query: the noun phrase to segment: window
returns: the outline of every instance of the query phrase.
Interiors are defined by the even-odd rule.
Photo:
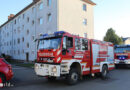
[[[32,13],[36,12],[35,11],[35,7],[32,8]]]
[[[15,44],[15,39],[14,41],[14,46]]]
[[[16,25],[16,20],[14,22]]]
[[[20,55],[20,50],[18,50],[18,55]]]
[[[20,27],[18,27],[18,33],[20,33]]]
[[[24,42],[24,37],[22,37],[22,42]]]
[[[66,44],[67,48],[72,48],[73,46],[73,38],[71,37],[67,37],[67,39]]]
[[[76,38],[75,41],[75,50],[81,50],[81,44],[80,39]]]
[[[82,50],[88,50],[88,40],[86,39],[82,39]]]
[[[87,9],[87,8],[86,4],[83,4],[83,10],[86,11]]]
[[[51,13],[49,13],[48,16],[48,21],[50,22],[52,18]]]
[[[32,25],[34,25],[34,20],[32,20]]]
[[[21,19],[19,15],[18,20],[19,23]]]
[[[24,13],[23,16],[23,20],[25,16],[25,15]]]
[[[14,31],[15,35],[16,33],[16,28]]]
[[[43,19],[41,18],[39,18],[39,23],[40,25],[43,24]]]
[[[29,30],[27,30],[27,36],[29,34]]]
[[[24,30],[24,25],[22,25],[22,30]]]
[[[32,51],[32,54],[34,54],[34,51]]]
[[[15,55],[15,51],[14,49],[14,53]]]
[[[22,51],[23,55],[24,53],[24,48]]]
[[[11,40],[10,42],[10,47],[11,45]]]
[[[7,45],[8,47],[8,43],[7,41]]]
[[[87,38],[87,33],[84,33],[84,37]]]
[[[47,6],[51,6],[52,2],[52,0],[47,0]]]
[[[36,37],[32,36],[32,40],[36,39],[34,38]]]
[[[87,25],[87,19],[84,19],[83,22],[84,25]]]
[[[7,38],[9,35],[9,33],[7,33]]]
[[[29,43],[27,43],[27,48],[29,48]]]
[[[88,40],[86,39],[80,39],[76,38],[75,41],[75,50],[88,50]]]
[[[27,19],[27,22],[29,22],[29,16]]]
[[[19,45],[20,43],[20,39],[18,37],[17,42]]]
[[[40,3],[39,6],[39,10],[43,9],[43,3]]]

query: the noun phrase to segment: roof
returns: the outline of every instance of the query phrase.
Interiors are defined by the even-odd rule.
[[[0,26],[0,29],[2,27],[9,22],[15,18],[28,9],[34,5],[41,0],[36,0],[34,1],[23,9],[19,12],[13,17]]]
[[[126,37],[128,38],[122,38],[123,41],[127,41],[125,40],[130,39],[130,37]]]
[[[96,3],[92,2],[94,1],[88,0],[83,0],[83,1],[92,5],[96,5]]]

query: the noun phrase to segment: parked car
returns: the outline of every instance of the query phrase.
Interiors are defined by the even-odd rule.
[[[0,80],[2,83],[12,79],[13,75],[12,68],[10,64],[3,58],[0,58]]]

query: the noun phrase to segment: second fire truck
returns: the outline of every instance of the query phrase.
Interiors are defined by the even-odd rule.
[[[115,64],[118,69],[119,66],[123,66],[130,67],[130,45],[116,45],[115,48]]]
[[[84,75],[100,73],[102,77],[102,78],[106,78],[108,71],[114,69],[114,55],[113,44],[108,42],[104,42],[96,40],[91,40],[86,38],[80,37],[76,35],[73,35],[67,32],[61,31],[50,34],[46,34],[42,35],[38,41],[39,42],[38,47],[37,57],[37,61],[35,64],[35,71],[38,76],[41,76],[46,77],[50,80],[53,80],[57,78],[55,77],[65,77],[68,83],[71,84],[76,84],[81,78]]]

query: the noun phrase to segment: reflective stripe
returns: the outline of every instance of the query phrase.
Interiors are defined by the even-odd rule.
[[[100,67],[93,67],[93,71],[94,70],[100,69]]]
[[[109,67],[115,67],[115,65],[109,65]]]
[[[61,52],[61,51],[60,49],[57,53],[57,57]]]
[[[82,66],[84,66],[82,70],[83,71],[89,71],[90,69],[91,68],[86,68],[87,64],[88,63],[81,63]]]
[[[57,60],[58,63],[61,59],[61,58],[60,56]]]

